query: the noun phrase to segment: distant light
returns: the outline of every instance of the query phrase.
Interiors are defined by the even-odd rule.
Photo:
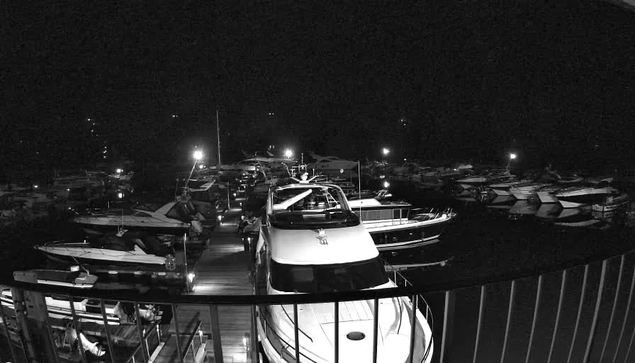
[[[405,162],[408,160],[405,158],[402,160]]]
[[[382,150],[382,154],[385,156],[389,154],[390,152],[391,151],[387,148],[383,148]]]
[[[286,149],[284,152],[284,156],[287,158],[289,158],[293,157],[293,150],[289,149]]]
[[[172,118],[176,118],[179,116],[176,114],[172,114]]]
[[[384,188],[388,188],[390,185],[391,184],[387,181],[386,180],[383,184],[383,185]]]
[[[199,164],[199,169],[203,169],[205,166],[201,164],[200,166]]]
[[[34,185],[34,189],[37,189],[39,186],[38,185]]]
[[[117,168],[116,171],[116,173],[121,174],[123,171],[123,169],[119,168]]]
[[[123,198],[123,193],[121,192],[120,191],[117,195],[118,198],[121,199]]]
[[[203,155],[203,152],[200,150],[196,150],[195,152],[194,150],[193,157],[196,159],[194,160],[198,160],[202,159]]]
[[[510,153],[509,156],[510,160],[513,160],[517,158],[517,155],[514,153]]]

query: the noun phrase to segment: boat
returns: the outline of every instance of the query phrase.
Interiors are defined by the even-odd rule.
[[[123,303],[118,301],[104,301],[104,314],[102,314],[102,308],[99,300],[77,297],[73,297],[73,306],[77,320],[79,323],[90,323],[104,325],[104,316],[109,326],[113,325],[134,324],[134,308],[130,309],[132,304]],[[59,320],[68,321],[73,319],[73,315],[70,302],[68,298],[55,295],[45,296],[44,300],[47,307],[49,318]],[[155,305],[147,304],[140,304],[139,308],[139,312],[143,320],[148,321],[156,321],[161,319],[162,312]],[[0,292],[0,301],[3,308],[14,309],[11,288],[3,288]]]
[[[514,178],[510,180],[499,182],[495,182],[488,185],[488,188],[492,190],[497,196],[510,196],[512,195],[509,189],[517,185],[530,182],[531,181],[526,179],[518,180]]]
[[[546,204],[558,203],[558,199],[555,195],[559,190],[563,189],[563,185],[559,185],[549,185],[538,189],[536,193],[541,203]]]
[[[74,217],[71,221],[81,226],[88,234],[100,234],[106,231],[116,231],[122,228],[129,230],[141,230],[158,235],[182,235],[191,231],[195,233],[203,232],[200,220],[204,219],[196,209],[191,201],[183,202],[176,200],[163,205],[157,204],[140,204],[131,208],[117,209],[110,209],[103,212],[92,212]]]
[[[81,271],[77,265],[68,270],[36,269],[25,271],[13,271],[14,280],[18,281],[42,284],[78,288],[92,288],[98,279],[96,275],[92,275],[87,271]]]
[[[612,212],[619,210],[627,209],[630,202],[630,198],[628,194],[623,193],[618,195],[610,195],[606,196],[602,202],[593,204],[591,209],[595,212],[599,212],[603,213]]]
[[[559,191],[555,195],[563,208],[576,208],[587,205],[590,205],[604,201],[607,196],[618,193],[617,189],[610,187],[592,187],[581,186],[577,187],[566,188]]]
[[[374,198],[349,200],[349,206],[359,217],[370,234],[380,252],[420,247],[436,242],[445,228],[456,214],[450,209],[430,209],[425,211],[418,209],[414,209],[410,203],[390,200],[390,194],[385,190],[380,190]]]
[[[315,160],[307,164],[307,169],[312,170],[312,174],[322,173],[329,174],[335,174],[339,175],[346,172],[345,176],[356,175],[358,167],[358,161],[347,160],[334,156],[324,156],[313,153],[309,155]]]
[[[520,200],[524,200],[529,199],[529,197],[535,194],[541,188],[548,186],[550,184],[539,182],[530,182],[526,183],[518,184],[510,188],[510,192],[516,199]]]
[[[255,247],[256,273],[256,294],[263,295],[322,293],[390,288],[397,286],[388,276],[373,240],[357,216],[350,208],[342,190],[334,184],[295,183],[272,188],[269,193],[261,230]],[[294,320],[294,305],[258,305],[257,330],[262,349],[270,362],[281,362],[295,361],[295,333],[299,331],[298,341],[300,361],[334,362],[334,332],[335,310],[333,303],[296,304],[297,321]],[[416,362],[431,362],[433,353],[432,332],[427,320],[418,309],[414,314],[409,297],[379,299],[378,317],[377,362],[406,362],[409,358],[411,331],[415,333],[412,359]],[[340,361],[373,362],[374,300],[339,302],[339,319],[338,356]]]
[[[173,253],[161,243],[159,239],[151,235],[132,231],[124,231],[123,233],[111,234],[98,238],[92,238],[79,242],[56,241],[42,245],[33,246],[34,248],[44,253],[52,260],[74,263],[84,263],[92,265],[114,265],[153,266],[168,265],[173,262]]]

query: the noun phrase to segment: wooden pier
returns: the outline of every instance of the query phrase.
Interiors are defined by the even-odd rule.
[[[205,341],[199,351],[199,359],[192,360],[196,352],[187,353],[187,362],[202,361],[202,353],[208,362],[216,362],[214,349],[221,350],[224,362],[244,363],[251,362],[250,353],[245,344],[246,338],[255,339],[252,335],[252,308],[243,306],[220,306],[217,310],[217,316],[210,317],[210,306],[177,306],[177,316],[170,328],[170,337],[153,362],[179,362],[174,327],[177,323],[182,355],[185,355],[188,341]],[[254,293],[250,272],[248,256],[236,231],[236,224],[230,220],[216,228],[195,265],[189,269],[195,273],[191,294],[214,295],[248,295]],[[219,329],[222,337],[220,344],[212,341],[212,329]],[[217,319],[219,323],[212,326],[211,321]],[[200,331],[192,331],[200,324]],[[193,344],[198,348],[199,344]]]

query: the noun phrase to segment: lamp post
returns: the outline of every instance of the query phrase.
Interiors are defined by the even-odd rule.
[[[507,165],[507,169],[509,170],[511,165],[511,162],[517,158],[517,155],[514,153],[510,153],[509,156]]]
[[[292,149],[286,149],[284,152],[284,157],[288,159],[291,159],[292,158],[294,154]]]
[[[203,155],[203,152],[200,150],[195,150],[193,154],[194,162],[193,166],[187,180],[186,179],[185,188],[187,188],[189,181],[191,178],[196,167],[198,160],[202,159]]]
[[[390,149],[389,149],[385,147],[382,148],[383,161],[385,162],[387,161],[387,157],[390,152]]]

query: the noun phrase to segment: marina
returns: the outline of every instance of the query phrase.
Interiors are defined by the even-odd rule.
[[[635,361],[635,172],[632,121],[635,110],[629,97],[635,87],[635,39],[634,0],[593,0],[586,2],[433,2],[381,4],[353,3],[163,3],[9,4],[7,10],[2,76],[4,96],[0,121],[0,363],[490,363],[614,363]]]

